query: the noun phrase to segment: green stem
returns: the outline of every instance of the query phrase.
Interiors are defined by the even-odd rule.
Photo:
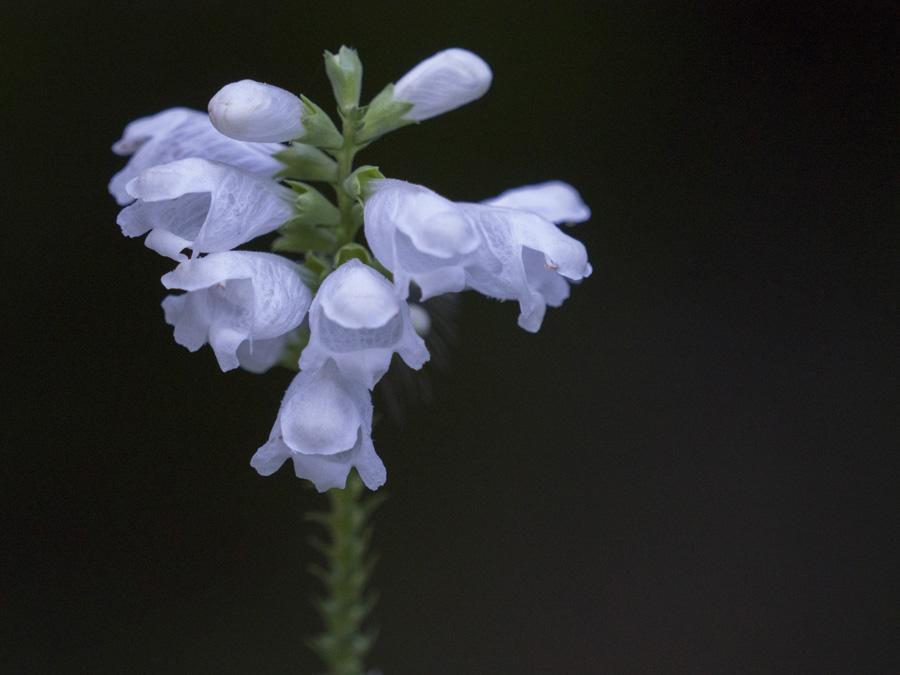
[[[324,514],[314,514],[309,518],[324,525],[328,536],[328,542],[313,541],[313,545],[325,556],[324,567],[313,566],[312,571],[322,580],[325,594],[316,604],[324,624],[323,633],[311,640],[311,645],[328,668],[328,675],[365,675],[365,659],[375,640],[374,631],[366,631],[362,625],[375,603],[374,596],[366,587],[374,562],[369,549],[371,532],[369,522],[371,514],[380,502],[380,496],[369,495],[356,473],[351,471],[344,489],[328,490],[329,511]],[[354,109],[341,114],[343,125],[343,145],[334,154],[338,166],[337,181],[333,185],[340,214],[340,246],[352,242],[355,237],[358,225],[354,218],[354,201],[344,188],[344,181],[353,171],[354,156],[360,149],[356,142],[356,132],[359,120],[358,111]]]
[[[359,477],[354,473],[349,476],[346,488],[329,490],[328,495],[330,509],[327,514],[314,514],[311,518],[325,525],[330,540],[326,543],[314,541],[313,545],[324,554],[325,568],[313,567],[312,571],[321,579],[325,589],[325,597],[317,603],[324,625],[323,633],[311,641],[311,645],[328,668],[328,675],[365,675],[365,659],[375,640],[374,631],[365,631],[363,624],[375,602],[374,596],[365,589],[374,564],[369,551],[371,532],[369,523],[371,514],[380,501],[374,496],[365,497],[366,491]]]
[[[343,146],[335,154],[338,166],[337,182],[333,186],[335,190],[340,213],[342,238],[341,245],[349,243],[355,238],[356,230],[352,211],[353,205],[353,199],[345,190],[343,184],[345,180],[353,171],[353,163],[358,147],[356,143],[357,115],[355,110],[349,112],[346,116],[342,115]]]

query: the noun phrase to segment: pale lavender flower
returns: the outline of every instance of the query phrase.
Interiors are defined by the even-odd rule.
[[[241,365],[254,372],[265,370],[277,361],[289,333],[299,326],[305,316],[311,300],[311,292],[303,283],[294,263],[278,255],[245,251],[232,251],[212,254],[182,263],[174,270],[161,278],[165,288],[186,290],[185,294],[168,296],[163,302],[166,322],[174,327],[175,342],[194,352],[208,342],[212,346],[221,369],[227,371]]]
[[[372,446],[371,436],[373,411],[369,392],[363,384],[344,377],[333,361],[329,360],[319,369],[301,371],[292,382],[283,399],[268,442],[258,449],[251,460],[251,465],[264,477],[273,473],[288,459],[292,459],[297,476],[312,481],[320,493],[332,488],[344,488],[350,468],[355,467],[366,486],[373,490],[383,485],[386,479],[386,469]]]
[[[422,339],[413,328],[407,303],[398,297],[394,287],[378,272],[357,260],[350,260],[339,267],[326,278],[317,292],[309,313],[310,341],[303,351],[299,366],[304,370],[320,368],[329,359],[333,360],[344,376],[359,382],[371,389],[388,369],[394,352],[398,354],[410,368],[419,369],[428,359],[428,352]]]
[[[272,155],[282,149],[281,145],[270,143],[246,143],[234,140],[216,130],[205,113],[187,108],[171,108],[150,116],[140,118],[126,125],[122,138],[113,145],[113,151],[120,156],[131,156],[125,167],[114,175],[108,189],[120,205],[125,205],[134,199],[126,190],[127,183],[147,168],[180,159],[195,157],[226,163],[256,174],[271,176],[284,167]]]
[[[519,326],[533,333],[539,329],[547,306],[559,306],[569,295],[568,281],[578,281],[592,273],[584,246],[534,210],[527,210],[448,201],[426,188],[395,180],[383,180],[376,184],[374,193],[365,204],[365,229],[367,238],[378,260],[393,273],[399,291],[405,298],[410,280],[415,281],[422,289],[423,297],[470,288],[497,299],[516,299],[520,305]],[[560,215],[577,215],[570,205],[558,207],[551,204],[543,210]]]
[[[191,248],[195,257],[198,253],[226,251],[277,228],[293,216],[293,192],[271,179],[259,176],[226,164],[197,158],[189,158],[149,168],[128,183],[125,190],[137,201],[120,211],[117,221],[126,236],[135,237],[149,232],[144,245],[177,261],[186,260],[183,249]]]
[[[474,254],[483,241],[475,224],[457,204],[424,187],[403,181],[390,179],[376,182],[374,193],[365,203],[365,232],[367,241],[378,260],[393,273],[396,287],[403,298],[408,297],[410,281],[414,281],[421,289],[423,298],[464,290],[466,283],[464,267],[474,261]]]

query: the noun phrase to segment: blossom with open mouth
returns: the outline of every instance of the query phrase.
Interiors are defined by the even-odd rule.
[[[130,157],[126,166],[114,175],[109,185],[109,190],[120,205],[124,206],[135,198],[126,191],[126,185],[144,170],[154,166],[185,158],[196,157],[226,163],[256,174],[271,176],[284,167],[272,155],[284,148],[276,143],[247,143],[235,140],[217,131],[211,123],[208,114],[187,108],[171,108],[150,116],[140,118],[127,125],[122,137],[111,147],[116,154]]]
[[[136,201],[120,211],[117,221],[126,236],[134,237],[149,233],[145,241],[146,246],[165,256],[177,261],[185,261],[184,248],[191,248],[194,253],[227,251],[254,238],[275,230],[294,215],[292,204],[294,193],[273,180],[250,173],[227,164],[198,158],[188,158],[149,168],[127,183],[126,190]]]
[[[375,184],[373,194],[365,204],[366,236],[378,260],[393,273],[400,293],[405,297],[410,279],[422,287],[423,297],[470,288],[496,299],[516,299],[520,305],[519,326],[531,332],[539,330],[547,306],[559,306],[568,296],[568,281],[578,281],[590,275],[591,270],[584,245],[564,233],[553,223],[538,213],[539,208],[556,217],[582,217],[587,206],[565,202],[543,206],[539,197],[555,196],[558,190],[522,188],[517,196],[529,205],[528,210],[481,204],[451,202],[425,187],[387,178]]]
[[[212,254],[182,263],[161,278],[165,288],[188,291],[181,295],[170,295],[163,302],[166,322],[174,327],[174,336],[177,343],[194,352],[209,341],[223,372],[242,365],[252,371],[266,370],[278,360],[287,335],[301,324],[311,301],[311,292],[302,282],[294,264],[285,258],[274,254],[246,251],[232,251]]]
[[[409,306],[397,294],[393,286],[378,272],[357,260],[349,260],[329,275],[318,290],[309,312],[310,340],[300,359],[300,367],[305,370],[318,368],[331,358],[345,376],[363,383],[371,390],[388,369],[393,354],[397,353],[410,368],[420,369],[429,357],[427,349],[411,323]]]
[[[333,361],[329,360],[321,368],[301,371],[294,379],[284,397],[268,441],[252,456],[251,465],[262,475],[267,476],[278,470],[287,459],[292,459],[297,477],[311,480],[320,492],[345,486],[349,471],[355,467],[366,486],[374,490],[384,484],[386,477],[385,467],[375,451],[371,439],[373,409],[369,392],[364,385],[343,376]]]

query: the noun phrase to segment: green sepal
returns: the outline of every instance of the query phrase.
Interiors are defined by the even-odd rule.
[[[306,224],[315,225],[337,226],[340,222],[341,216],[339,209],[315,188],[303,182],[291,180],[285,180],[285,182],[297,195],[294,200],[294,208],[296,215],[292,221],[300,221]]]
[[[337,163],[329,156],[314,146],[303,143],[294,142],[288,147],[274,154],[274,158],[287,166],[275,175],[279,178],[290,178],[300,180],[308,180],[332,183],[336,181],[338,172]]]
[[[367,265],[372,266],[373,258],[367,248],[357,243],[348,243],[341,247],[335,255],[335,266],[339,267],[350,260],[355,259],[359,260]]]
[[[301,100],[304,106],[302,119],[305,132],[297,141],[318,147],[333,150],[339,149],[343,143],[343,137],[327,114],[306,96],[301,95]]]
[[[362,143],[368,143],[389,132],[416,122],[404,116],[414,107],[411,103],[394,99],[394,84],[388,84],[371,102],[367,107],[361,128],[357,135],[357,142]]]
[[[344,190],[354,201],[367,199],[371,190],[370,185],[371,181],[384,179],[385,177],[376,166],[365,165],[358,168],[347,177],[342,184]]]
[[[392,281],[392,274],[385,268],[381,264],[370,252],[366,247],[356,243],[348,243],[339,249],[335,255],[335,268],[353,259],[356,259],[373,268],[387,278]]]
[[[363,67],[356,50],[341,45],[337,55],[325,51],[324,58],[326,73],[331,83],[335,98],[342,113],[347,113],[358,106],[362,83]]]
[[[310,252],[305,254],[303,266],[301,268],[301,274],[306,282],[313,290],[317,290],[319,286],[333,269],[330,263],[311,252]]]
[[[333,251],[337,245],[337,237],[334,230],[327,226],[309,225],[295,220],[282,225],[281,235],[272,242],[272,250],[276,252],[289,253],[306,253],[310,251],[319,251],[329,253]]]

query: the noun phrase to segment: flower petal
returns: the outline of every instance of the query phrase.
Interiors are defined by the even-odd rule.
[[[317,370],[302,370],[293,381],[283,400],[276,424],[281,436],[293,452],[308,455],[332,455],[351,450],[356,443],[359,429],[370,430],[372,409],[368,393],[365,389],[343,378],[332,362]]]
[[[166,322],[175,326],[176,341],[193,350],[209,340],[223,371],[235,368],[241,363],[240,348],[245,341],[281,339],[302,323],[311,300],[311,292],[302,282],[294,264],[285,258],[272,254],[243,251],[232,251],[212,254],[184,262],[162,278],[163,286],[189,291],[179,300],[167,300]],[[254,362],[250,358],[248,369],[254,370]]]
[[[481,238],[478,230],[459,206],[426,188],[397,180],[381,180],[376,184],[374,193],[366,200],[364,214],[366,237],[377,259],[394,274],[395,285],[403,298],[407,297],[410,281],[416,281],[428,295],[461,290],[464,284],[463,263],[481,247]]]
[[[214,128],[205,113],[185,108],[173,108],[131,122],[125,129],[122,138],[113,145],[113,151],[120,155],[133,155],[125,167],[112,178],[108,188],[121,206],[133,200],[124,188],[129,181],[149,167],[189,157],[197,157],[226,163],[259,175],[272,176],[284,167],[272,155],[284,148],[273,143],[261,144],[240,142],[223,135]]]
[[[573,186],[561,181],[550,181],[542,183],[525,186],[508,190],[493,198],[482,201],[485,205],[526,210],[537,214],[554,223],[579,223],[590,219],[591,212]]]
[[[386,482],[386,470],[382,461],[375,452],[370,438],[360,430],[358,441],[351,450],[333,455],[306,455],[296,452],[292,456],[296,476],[312,481],[319,493],[334,488],[342,489],[346,487],[346,481],[351,469],[355,466],[364,483],[370,490],[376,490]]]
[[[381,274],[357,260],[351,260],[341,266],[326,278],[311,305],[309,317],[310,339],[301,356],[300,365],[303,369],[315,369],[332,360],[345,376],[363,384],[370,390],[389,368],[392,356],[396,351],[411,368],[419,369],[429,357],[424,343],[412,327],[408,305],[400,299],[391,285]]]
[[[256,237],[274,230],[294,215],[291,191],[273,181],[222,163],[196,158],[189,158],[149,168],[127,184],[128,193],[139,201],[123,209],[118,219],[125,235],[134,236],[148,230],[166,230],[188,242],[177,250],[190,246],[195,254],[202,252],[227,251]],[[177,260],[183,259],[179,252],[172,254],[171,247],[175,242],[170,239],[171,244],[160,246],[164,254]]]
[[[244,141],[256,141],[277,142],[293,140],[305,134],[302,122],[303,103],[296,95],[275,86],[246,79],[225,85],[210,101],[208,108],[211,122],[220,132],[232,138]]]
[[[271,439],[258,449],[251,459],[251,465],[261,476],[268,476],[276,472],[291,455],[291,451],[281,438]]]
[[[287,344],[290,332],[274,338],[266,339],[245,340],[238,348],[237,355],[240,365],[243,369],[257,374],[265,372],[278,363]]]

